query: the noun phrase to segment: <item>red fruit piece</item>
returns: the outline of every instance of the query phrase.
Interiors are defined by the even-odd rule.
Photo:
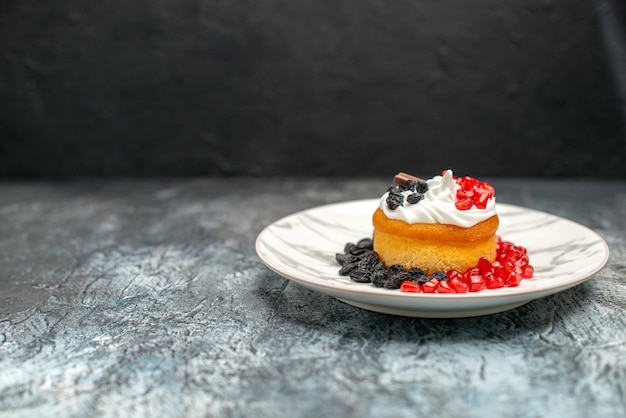
[[[528,265],[529,261],[529,258],[527,254],[522,254],[519,260],[516,261],[516,264],[523,266]]]
[[[418,283],[408,280],[406,280],[401,283],[400,291],[404,292],[408,292],[419,293],[422,291],[421,287]]]
[[[527,279],[532,277],[534,273],[534,267],[530,265],[526,265],[522,267],[522,278],[523,278]]]
[[[463,281],[460,277],[456,276],[456,277],[449,279],[448,281],[451,287],[454,289],[456,293],[464,293],[468,292],[469,289],[469,285]]]
[[[520,252],[513,248],[506,253],[506,261],[508,261],[517,262],[522,256]]]
[[[483,257],[481,257],[478,262],[478,267],[483,275],[488,272],[493,272],[492,267],[490,262],[487,258]]]
[[[474,199],[474,191],[470,190],[458,189],[456,193],[456,196],[457,200],[461,200],[467,198]]]
[[[501,277],[494,274],[485,277],[486,283],[486,288],[491,289],[495,289],[504,287],[504,279]]]
[[[483,189],[478,189],[476,194],[474,198],[474,203],[478,209],[485,209],[487,205],[488,201],[491,196],[491,195],[487,190]]]
[[[437,288],[437,292],[440,293],[456,293],[456,291],[451,285],[448,280],[439,281],[439,283]]]
[[[471,292],[477,292],[486,288],[486,284],[485,280],[483,276],[471,276],[470,279],[469,289],[467,289]]]
[[[510,261],[507,261],[503,263],[503,267],[506,272],[505,276],[512,271],[514,271],[516,267],[516,265],[514,262]]]
[[[487,190],[491,195],[491,196],[495,195],[495,189],[493,186],[486,182],[482,182],[480,185],[480,187]]]
[[[476,186],[477,186],[479,182],[475,179],[468,176],[464,176],[464,177],[458,180],[458,184],[465,190],[471,190]]]
[[[455,203],[455,207],[459,210],[467,210],[471,208],[473,204],[473,202],[471,198],[470,199],[469,197],[458,200]]]
[[[463,275],[465,279],[469,286],[469,292],[475,292],[480,291],[486,287],[485,279],[481,273],[479,268],[471,268],[465,271]]]
[[[506,286],[513,287],[518,286],[521,281],[522,277],[522,272],[521,267],[517,266],[514,270],[510,271],[508,275],[505,279],[504,282]]]
[[[435,293],[439,285],[439,280],[435,278],[433,278],[427,282],[422,285],[422,289],[423,293]]]
[[[470,209],[473,205],[480,209],[485,209],[490,198],[494,196],[495,192],[494,188],[486,182],[483,182],[465,175],[464,177],[455,179],[456,182],[460,187],[456,194],[457,201],[456,206],[459,210],[465,210]],[[471,201],[470,202],[466,201],[468,197]]]

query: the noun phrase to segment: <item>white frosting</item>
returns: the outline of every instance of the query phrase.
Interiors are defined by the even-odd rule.
[[[403,191],[404,201],[403,206],[399,206],[395,210],[391,210],[386,204],[387,192],[381,197],[379,206],[388,218],[404,221],[408,223],[450,224],[468,228],[495,215],[496,211],[495,197],[490,198],[485,209],[479,209],[474,206],[467,210],[460,210],[455,207],[456,193],[460,187],[453,178],[452,170],[447,170],[443,176],[436,176],[426,181],[429,190],[424,194],[424,199],[415,204],[409,204],[406,200],[407,196],[414,192],[408,191]]]

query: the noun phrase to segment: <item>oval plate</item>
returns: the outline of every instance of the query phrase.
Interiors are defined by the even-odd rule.
[[[335,254],[343,252],[345,242],[355,242],[362,238],[372,236],[371,216],[378,205],[378,198],[338,203],[313,208],[287,216],[266,227],[256,238],[256,252],[265,265],[278,274],[301,285],[334,297],[350,305],[377,312],[405,316],[443,318],[466,317],[491,314],[515,308],[536,299],[559,292],[584,282],[600,270],[607,263],[609,251],[606,242],[595,232],[584,226],[558,216],[517,206],[498,203],[499,226],[498,233],[503,239],[526,247],[535,272],[532,279],[523,281],[518,287],[496,289],[464,294],[437,294],[407,293],[355,282],[338,274],[339,266],[335,260]]]

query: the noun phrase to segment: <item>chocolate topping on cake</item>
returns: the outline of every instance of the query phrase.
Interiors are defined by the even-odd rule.
[[[409,181],[410,180],[417,183],[418,182],[424,182],[424,180],[420,178],[410,175],[406,173],[401,172],[397,174],[396,174],[392,183],[401,186],[405,186],[408,180]]]

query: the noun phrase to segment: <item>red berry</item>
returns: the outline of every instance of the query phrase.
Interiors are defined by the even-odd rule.
[[[515,263],[521,266],[528,265],[529,263],[529,258],[527,254],[522,254],[519,260]]]
[[[453,269],[446,272],[446,274],[450,280],[451,279],[458,277],[462,279],[462,273],[461,273],[458,271]]]
[[[508,272],[503,268],[505,267],[498,267],[493,270],[494,272],[494,276],[503,279],[508,276]]]
[[[485,288],[486,283],[484,278],[481,273],[479,268],[471,268],[465,271],[463,275],[465,279],[469,286],[469,292],[476,292]]]
[[[472,292],[477,292],[484,289],[486,287],[486,283],[484,277],[482,276],[471,276],[470,278],[469,291]]]
[[[460,179],[460,183],[459,183],[462,188],[466,190],[471,190],[476,186],[478,185],[478,180],[475,179],[468,176],[464,176],[464,177]]]
[[[456,276],[448,281],[450,285],[455,291],[457,293],[464,293],[468,292],[469,287],[470,286],[461,279],[462,275],[460,276]]]
[[[485,209],[487,205],[488,201],[491,196],[489,192],[487,190],[483,189],[479,189],[474,199],[474,203],[478,209]]]
[[[486,281],[486,287],[489,289],[495,289],[504,287],[504,279],[500,276],[498,276],[494,274],[485,277]]]
[[[440,293],[456,293],[456,291],[451,285],[448,280],[439,281],[439,283],[437,288],[437,292]]]
[[[509,261],[515,262],[519,260],[521,257],[521,255],[519,251],[518,252],[515,248],[511,248],[506,254],[506,260]]]
[[[471,199],[467,197],[456,201],[455,205],[458,210],[467,210],[471,208],[473,204],[472,199]]]
[[[473,201],[474,197],[474,191],[470,190],[458,189],[456,193],[456,196],[457,200],[462,200],[466,198],[472,199]]]
[[[512,246],[513,245],[509,242],[505,241],[501,241],[498,250],[499,254],[506,254]]]
[[[483,275],[488,272],[493,272],[490,261],[486,258],[485,257],[481,257],[478,262],[478,267]]]
[[[513,287],[518,286],[521,281],[522,277],[522,272],[520,267],[518,267],[513,270],[509,272],[508,276],[505,278],[504,282],[506,286]]]
[[[435,293],[439,285],[439,280],[438,280],[434,278],[427,282],[422,285],[422,291],[425,293]]]
[[[477,267],[467,269],[463,274],[463,277],[465,282],[468,283],[471,281],[471,276],[477,276],[481,275],[480,269]]]
[[[481,187],[487,190],[491,195],[491,196],[495,195],[495,189],[493,186],[486,182],[482,182],[481,185]]]
[[[516,266],[514,262],[510,261],[507,261],[503,263],[503,267],[506,272],[508,273],[512,271],[514,271]]]
[[[422,290],[420,285],[418,283],[408,280],[406,280],[401,283],[400,291],[405,292],[421,293]]]
[[[490,198],[494,196],[495,190],[492,186],[485,182],[483,182],[465,175],[464,177],[455,179],[460,188],[456,193],[457,201],[462,201],[463,203],[457,205],[458,210],[466,210],[474,206],[480,209],[485,209]],[[466,202],[466,198],[471,198],[471,203]]]
[[[522,267],[522,278],[523,278],[527,279],[532,277],[534,273],[534,267],[530,265],[526,265]]]

